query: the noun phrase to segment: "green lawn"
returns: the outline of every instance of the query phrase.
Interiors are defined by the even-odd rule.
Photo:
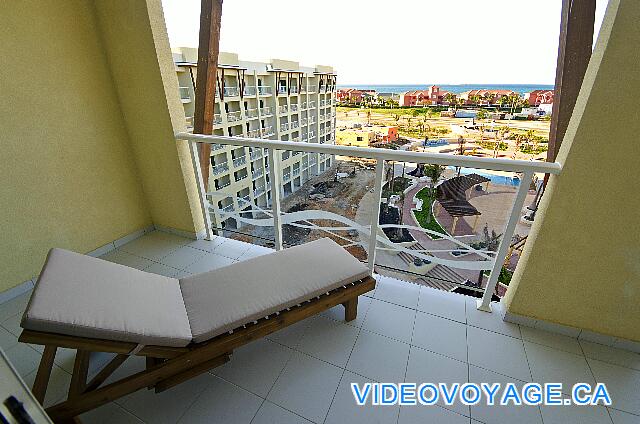
[[[430,195],[430,191],[428,187],[425,187],[416,194],[416,198],[421,199],[422,201],[422,210],[418,211],[414,211],[415,216],[420,226],[426,229],[438,232],[444,234],[448,234],[438,223],[432,214],[432,206],[435,199]],[[432,239],[440,239],[440,236],[429,234]],[[429,215],[432,218],[429,220]]]

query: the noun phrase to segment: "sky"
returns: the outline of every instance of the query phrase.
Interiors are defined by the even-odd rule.
[[[220,46],[220,51],[237,53],[241,60],[264,61],[274,58],[298,61],[302,66],[329,65],[334,67],[340,85],[357,84],[554,84],[562,0],[422,0],[325,0],[321,2],[306,0],[225,0],[223,4]],[[200,0],[162,0],[171,47],[198,47]],[[597,0],[596,27],[597,33],[608,0]]]

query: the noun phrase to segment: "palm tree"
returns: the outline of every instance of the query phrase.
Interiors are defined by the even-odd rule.
[[[431,222],[431,217],[433,213],[432,207],[436,197],[436,192],[435,185],[442,175],[444,173],[445,167],[438,165],[432,165],[431,164],[423,166],[424,175],[430,177],[429,188],[430,198],[430,202],[428,206],[430,211],[427,218],[427,222]],[[425,206],[423,204],[423,209]]]

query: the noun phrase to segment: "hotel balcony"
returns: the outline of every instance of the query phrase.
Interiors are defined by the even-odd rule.
[[[290,93],[293,94],[297,94],[298,92],[298,87],[296,86],[291,86],[290,89]]]
[[[180,97],[183,103],[186,103],[191,102],[191,98],[190,89],[189,87],[179,87],[179,89]]]
[[[256,94],[256,87],[254,86],[245,86],[243,92],[244,96],[255,96]]]
[[[258,93],[258,95],[263,96],[267,96],[272,94],[271,86],[259,86],[257,87]]]
[[[245,114],[248,119],[253,119],[258,118],[258,109],[256,108],[252,109],[249,109],[245,110]]]
[[[273,114],[273,111],[271,107],[264,107],[260,109],[260,111],[261,115],[265,117],[274,115]]]
[[[261,130],[262,136],[263,138],[275,135],[275,133],[273,127],[274,126],[269,126],[267,127],[266,127]]]
[[[237,87],[224,87],[223,90],[224,96],[227,97],[238,97],[239,95],[239,88]]]
[[[290,127],[292,130],[295,129],[299,128],[300,125],[298,121],[293,121],[290,123]]]
[[[222,124],[222,118],[221,114],[214,114],[213,121],[213,122],[215,125]]]
[[[278,110],[279,114],[284,114],[288,113],[288,109],[289,110],[287,105],[282,105],[278,107]]]
[[[359,298],[357,319],[346,323],[341,304],[235,349],[229,361],[161,393],[146,389],[131,393],[77,417],[84,423],[389,423],[540,424],[637,423],[640,415],[640,326],[637,254],[640,248],[633,214],[640,202],[633,174],[638,162],[636,94],[640,89],[636,71],[626,65],[640,63],[640,36],[635,16],[640,15],[639,2],[612,0],[556,163],[287,142],[187,134],[170,48],[159,7],[111,7],[108,2],[93,2],[90,7],[61,7],[57,2],[6,2],[7,14],[2,13],[2,43],[14,47],[11,58],[22,66],[0,68],[1,86],[22,86],[20,93],[4,93],[3,104],[11,108],[11,118],[3,122],[2,210],[3,248],[0,257],[0,347],[20,379],[33,386],[43,354],[54,362],[44,403],[48,407],[89,388],[71,375],[88,358],[60,348],[55,356],[36,345],[18,342],[21,319],[50,248],[60,247],[168,278],[181,278],[249,260],[291,246],[275,239],[287,222],[286,198],[274,202],[288,178],[275,172],[270,208],[272,230],[237,237],[243,212],[233,207],[247,195],[229,200],[202,187],[198,143],[210,144],[213,150],[236,146],[265,149],[274,161],[278,152],[294,149],[309,153],[310,174],[322,172],[327,162],[316,163],[316,157],[360,157],[375,165],[370,169],[358,169],[355,178],[368,178],[362,203],[343,196],[343,209],[324,210],[304,229],[316,233],[329,213],[340,222],[330,237],[350,247],[373,272],[377,287]],[[504,178],[519,174],[518,184],[475,188],[466,193],[478,208],[501,204],[505,210],[487,209],[481,220],[499,222],[500,244],[494,252],[467,245],[471,239],[460,232],[433,240],[423,229],[411,227],[431,249],[420,249],[389,241],[378,221],[386,167],[405,162],[437,164],[488,173]],[[576,382],[605,383],[612,399],[611,406],[467,406],[460,403],[409,407],[355,405],[350,382],[437,382],[513,383],[519,388],[528,383],[560,382],[568,392]],[[516,229],[526,226],[529,235],[510,283],[500,286],[498,280]],[[160,365],[127,349],[114,358],[124,361],[113,377],[121,378]],[[465,276],[473,273],[484,281],[477,287],[462,280],[442,283],[449,273],[421,275],[425,268],[463,263]],[[533,173],[551,175],[532,226],[521,222],[534,193]],[[96,378],[102,365],[113,362],[114,355],[90,355],[88,379]],[[407,218],[419,208],[410,189],[405,197]],[[615,170],[595,179],[594,163]],[[32,396],[22,397],[30,414],[39,408]],[[48,22],[46,30],[27,25],[23,22]],[[406,268],[390,271],[385,259]],[[4,367],[2,384],[13,371]],[[446,168],[447,179],[457,171]]]
[[[291,104],[290,107],[291,112],[297,112],[298,110],[298,105],[296,104]]]
[[[218,175],[227,172],[229,169],[229,167],[227,162],[223,162],[223,163],[216,164],[216,165],[212,167],[212,172],[214,175]]]
[[[262,168],[252,171],[252,179],[256,179],[263,175],[264,172]]]
[[[315,108],[316,102],[314,101],[310,101],[309,104],[309,108],[311,109]]]
[[[262,149],[258,149],[260,148],[256,149],[252,149],[250,152],[250,157],[251,161],[253,161],[259,159],[263,157],[263,154]],[[256,136],[257,137],[250,137],[253,138],[260,138]]]
[[[256,130],[249,130],[247,133],[247,137],[252,138],[259,138],[260,136],[260,130],[258,129],[254,129]]]
[[[243,120],[242,111],[233,111],[235,112],[231,112],[227,113],[227,121],[230,122],[234,122]]]
[[[287,93],[287,87],[285,86],[279,86],[277,90],[277,94],[280,95],[286,95]]]
[[[301,106],[301,110],[306,110],[307,108],[307,102],[302,102]]]
[[[265,188],[264,186],[260,186],[253,190],[254,196],[256,198],[265,193]]]
[[[289,130],[289,124],[287,123],[281,123],[280,126],[280,131],[285,131]]]
[[[246,160],[246,156],[243,155],[234,159],[233,160],[233,166],[237,168],[246,165],[247,161]]]

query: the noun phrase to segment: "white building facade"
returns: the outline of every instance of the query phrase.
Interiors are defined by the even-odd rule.
[[[219,57],[213,134],[276,140],[335,144],[335,107],[336,75],[330,66],[302,67],[296,62],[274,59],[267,63],[240,61],[236,54],[220,52]],[[243,211],[270,206],[272,188],[269,179],[267,154],[260,149],[219,145],[212,148],[209,172],[209,192],[214,194],[212,199],[218,206],[213,213],[214,225],[220,228],[239,228],[241,223],[224,212],[234,212],[249,219],[252,215]],[[333,160],[332,156],[322,154],[284,151],[281,158],[282,182],[281,193],[285,196],[296,191],[309,179],[329,169]],[[181,48],[173,53],[180,89],[180,93],[188,125],[192,125],[195,106],[195,92],[197,56],[197,48]]]

